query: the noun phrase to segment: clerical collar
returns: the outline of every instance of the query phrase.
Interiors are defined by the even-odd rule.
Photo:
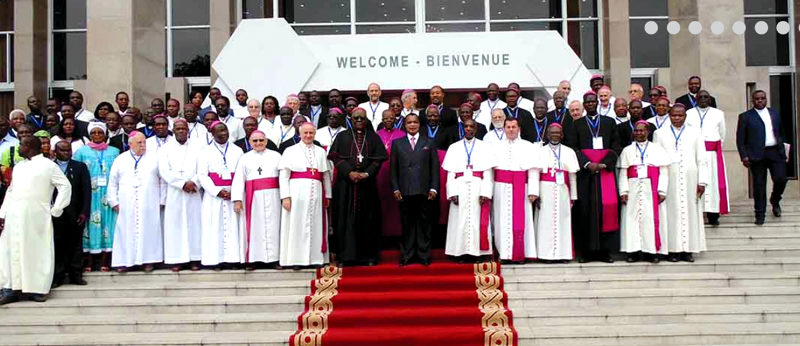
[[[463,138],[465,142],[470,143],[476,138],[474,137],[471,139],[469,139],[465,137]]]
[[[543,116],[541,119],[537,118],[535,118],[536,121],[540,123],[545,121],[546,119],[547,118]]]
[[[552,148],[556,148],[561,144],[560,142],[553,144],[555,143],[549,142],[550,147]]]
[[[57,159],[55,160],[57,164],[62,165],[67,165],[69,162],[69,160],[64,161]]]

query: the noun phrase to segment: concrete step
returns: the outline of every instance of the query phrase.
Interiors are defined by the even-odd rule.
[[[315,270],[311,269],[306,269],[295,271],[290,269],[274,270],[266,270],[259,270],[250,271],[240,270],[224,270],[220,271],[208,270],[204,270],[194,271],[186,270],[176,273],[169,270],[158,270],[148,273],[140,271],[122,273],[110,272],[106,273],[100,272],[85,273],[84,277],[89,283],[94,284],[116,283],[131,284],[139,283],[144,281],[151,282],[195,282],[202,281],[206,282],[215,281],[264,281],[287,280],[311,280],[315,279]]]
[[[0,307],[0,315],[8,314],[21,315],[48,315],[52,314],[67,315],[91,315],[104,314],[109,315],[132,314],[205,314],[240,313],[291,312],[298,314],[304,310],[304,295],[290,295],[288,296],[244,296],[222,297],[165,297],[143,298],[103,298],[81,299],[52,299],[44,303],[22,302]]]
[[[787,245],[800,246],[800,232],[794,233],[767,233],[769,232],[754,233],[750,232],[742,234],[718,234],[716,232],[706,234],[707,244],[709,248],[714,248],[725,245]]]
[[[742,213],[725,215],[721,216],[719,221],[721,225],[732,223],[748,222],[752,222],[755,220],[754,213]],[[770,214],[765,218],[765,222],[769,223],[778,222],[800,222],[800,212],[782,212],[782,217],[773,217],[771,210],[767,212]]]
[[[800,343],[800,323],[792,322],[785,323],[733,323],[711,324],[666,324],[644,325],[594,326],[567,326],[517,327],[520,346],[535,345],[642,345],[733,344],[768,344],[772,345]]]
[[[61,299],[78,298],[111,298],[115,297],[128,298],[165,297],[197,297],[199,291],[205,297],[250,296],[271,296],[306,295],[310,293],[310,280],[275,280],[271,281],[248,281],[242,282],[238,281],[178,282],[155,282],[145,281],[141,283],[114,283],[92,284],[84,286],[65,285],[51,291],[51,298]]]
[[[765,224],[759,226],[754,224],[754,219],[749,221],[740,221],[722,224],[716,227],[708,226],[705,227],[708,233],[716,230],[739,229],[745,229],[754,233],[763,232],[795,232],[800,230],[800,223],[796,222],[786,222],[780,221],[770,222],[768,219]]]
[[[505,289],[509,291],[579,290],[614,289],[651,288],[746,287],[800,287],[800,272],[791,273],[771,272],[764,273],[758,272],[743,272],[741,273],[646,273],[624,274],[592,274],[521,276],[505,274],[504,279]]]
[[[722,273],[745,272],[800,272],[800,258],[796,257],[780,258],[776,257],[748,258],[707,258],[703,253],[695,257],[696,263],[680,262],[674,263],[663,261],[657,264],[645,262],[627,263],[623,261],[618,261],[614,263],[603,263],[595,262],[582,264],[575,262],[564,264],[549,264],[533,263],[516,265],[512,264],[502,266],[501,270],[504,277],[510,277],[532,275],[596,274],[610,273],[625,274],[648,273],[711,273],[715,272]]]
[[[258,332],[212,332],[190,333],[112,333],[108,334],[98,333],[76,334],[51,334],[29,335],[4,335],[0,340],[0,345],[17,345],[21,346],[36,345],[118,345],[141,346],[178,345],[216,345],[221,346],[246,345],[279,346],[287,345],[290,335],[294,332],[284,331],[262,331]]]
[[[715,259],[724,258],[766,258],[779,257],[784,258],[800,256],[800,245],[785,245],[782,244],[778,245],[723,245],[709,246],[707,251],[702,256]]]
[[[572,290],[550,291],[515,291],[508,288],[509,307],[514,311],[520,309],[549,307],[570,308],[608,306],[606,307],[635,306],[690,305],[756,304],[800,304],[800,290],[796,287],[725,287],[697,288],[690,288],[611,289],[601,290]]]

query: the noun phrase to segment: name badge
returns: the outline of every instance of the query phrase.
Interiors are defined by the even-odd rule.
[[[640,165],[636,167],[636,169],[637,175],[639,179],[646,179],[648,176],[648,170],[646,165]]]
[[[108,186],[107,185],[107,178],[104,176],[100,176],[102,177],[98,177],[97,182],[97,186],[102,187]]]
[[[556,181],[557,185],[564,185],[565,183],[565,176],[564,172],[560,171],[559,171],[557,172],[556,173]]]
[[[463,174],[465,177],[470,177],[474,176],[473,174],[473,170],[471,165],[469,166],[467,166],[464,171]]]
[[[232,175],[230,171],[224,171],[219,174],[222,180],[230,180],[232,179]]]
[[[603,142],[603,136],[593,137],[592,145],[593,149],[604,149]]]

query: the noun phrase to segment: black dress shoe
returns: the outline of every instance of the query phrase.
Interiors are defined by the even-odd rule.
[[[630,253],[632,254],[628,254],[626,258],[626,262],[631,263],[637,262],[639,259],[639,258],[638,254]]]
[[[402,267],[406,266],[408,265],[408,261],[406,260],[400,260],[399,262],[399,266]]]
[[[7,294],[0,297],[0,305],[4,305],[12,303],[20,301],[19,300],[19,295],[17,294]]]
[[[763,217],[761,218],[757,217],[755,221],[755,225],[764,225],[765,221]]]
[[[371,260],[366,262],[366,266],[375,266],[377,265],[377,261],[373,260]]]
[[[668,261],[671,262],[678,262],[680,260],[677,254],[671,253],[670,253],[667,258]]]
[[[41,303],[46,301],[47,299],[45,295],[43,294],[29,294],[28,297],[29,300],[32,301]]]
[[[614,263],[614,259],[611,256],[607,255],[599,260],[605,263]]]
[[[421,260],[420,263],[425,266],[429,266],[431,264],[431,260],[429,259],[425,259],[427,260]]]
[[[63,285],[64,281],[64,279],[62,278],[54,278],[51,284],[51,289],[54,289],[59,287]]]
[[[693,255],[690,253],[686,253],[682,254],[681,258],[683,261],[693,263],[694,261]]]
[[[81,286],[88,285],[88,282],[81,276],[73,276],[75,277],[70,277],[70,280],[69,280],[72,285],[79,285]]]
[[[777,203],[772,205],[772,211],[774,216],[777,217],[781,217],[781,214],[782,210],[779,204],[778,205]]]
[[[583,257],[578,257],[578,260],[577,258],[578,263],[587,263],[590,261],[587,258]]]

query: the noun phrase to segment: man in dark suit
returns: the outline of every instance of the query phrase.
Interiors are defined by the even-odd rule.
[[[743,165],[748,168],[753,179],[753,192],[755,207],[755,224],[760,225],[764,223],[766,207],[766,191],[767,171],[768,169],[773,181],[773,190],[770,198],[773,214],[777,217],[781,216],[781,208],[779,203],[786,185],[786,154],[780,121],[780,117],[777,111],[767,107],[767,94],[761,90],[757,90],[752,95],[753,108],[739,115],[736,136],[737,147]]]
[[[68,103],[63,103],[60,110],[61,112],[62,118],[61,122],[63,123],[63,119],[73,118],[75,122],[75,128],[74,132],[76,137],[80,138],[84,137],[88,137],[88,122],[80,120],[75,117],[75,108],[72,104]]]
[[[55,254],[54,280],[52,284],[53,288],[61,286],[67,277],[73,285],[84,285],[88,283],[83,279],[82,262],[82,245],[84,226],[90,215],[91,197],[91,181],[87,166],[83,163],[71,159],[72,151],[70,143],[66,141],[61,141],[56,144],[55,148],[56,162],[69,181],[72,187],[72,193],[69,205],[65,208],[62,216],[53,218]]]
[[[473,119],[473,106],[469,103],[464,103],[459,107],[458,114],[458,122],[442,129],[444,138],[443,137],[443,142],[438,142],[438,149],[445,150],[452,144],[461,140],[465,135],[463,124],[464,121],[468,119]],[[484,125],[476,122],[475,137],[482,140],[488,131]]]
[[[520,96],[519,89],[512,88],[506,91],[506,97],[505,101],[507,106],[504,110],[507,117],[518,119],[518,121],[520,128],[520,138],[533,142],[534,142],[536,138],[532,114],[526,110],[518,107],[518,101]]]
[[[243,119],[243,127],[245,131],[245,137],[235,141],[234,144],[241,148],[245,154],[253,149],[249,142],[249,139],[252,133],[257,130],[258,126],[258,119],[249,116]],[[266,148],[278,152],[278,147],[275,143],[268,139]]]
[[[321,104],[321,98],[318,91],[314,90],[309,93],[308,100],[308,105],[300,107],[299,113],[307,115],[316,128],[320,129],[328,125],[328,120],[329,108]]]
[[[404,266],[416,257],[422,265],[429,265],[431,260],[430,252],[431,244],[431,226],[433,222],[432,213],[440,184],[439,173],[439,161],[437,152],[431,139],[419,134],[420,124],[419,116],[413,113],[406,116],[405,123],[407,135],[397,139],[393,143],[390,157],[391,185],[394,196],[400,205],[402,232],[401,254],[400,265]]]
[[[300,133],[300,129],[303,124],[306,123],[306,118],[302,116],[298,116],[293,119],[292,123],[294,127],[294,131],[295,135],[292,137],[282,142],[278,147],[277,151],[281,154],[288,148],[296,144],[301,142]],[[314,140],[312,144],[322,147],[322,146],[318,141]]]
[[[677,98],[675,102],[682,104],[686,107],[686,111],[697,106],[697,92],[701,90],[702,85],[701,80],[699,76],[691,76],[688,81],[688,85],[689,93],[683,95]],[[717,106],[715,98],[712,95],[710,103],[710,106],[716,108]]]
[[[569,113],[566,103],[566,97],[562,91],[556,91],[553,96],[553,100],[555,109],[547,113],[546,114],[548,124],[557,123],[562,124],[562,143],[567,143],[568,141],[566,136],[572,132],[573,120]]]
[[[445,92],[441,86],[437,85],[431,87],[429,95],[431,104],[435,105],[439,112],[439,125],[444,127],[448,127],[457,123],[458,119],[456,111],[444,105]],[[427,119],[422,119],[422,123],[426,123]]]

